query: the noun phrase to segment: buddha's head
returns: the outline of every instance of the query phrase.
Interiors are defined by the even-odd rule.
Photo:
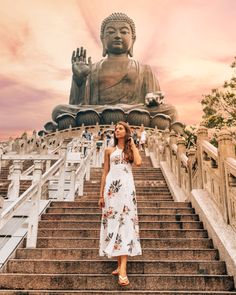
[[[135,25],[132,19],[131,19],[126,15],[122,13],[113,13],[102,21],[100,37],[103,45],[103,54],[104,58],[109,52],[116,55],[123,54],[127,54],[133,57],[133,45],[136,38]]]

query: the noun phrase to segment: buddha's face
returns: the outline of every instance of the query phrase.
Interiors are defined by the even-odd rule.
[[[120,21],[114,21],[107,24],[104,31],[104,35],[102,40],[105,47],[108,53],[117,54],[121,54],[128,53],[134,41],[132,37],[132,31],[130,26],[128,23]]]

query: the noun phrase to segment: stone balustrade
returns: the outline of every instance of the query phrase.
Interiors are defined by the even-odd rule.
[[[178,184],[182,189],[186,196],[190,197],[190,194],[193,189],[202,189],[206,190],[219,209],[225,221],[231,225],[236,230],[236,170],[235,147],[235,143],[230,131],[224,128],[219,132],[218,139],[218,149],[209,142],[207,128],[201,126],[197,132],[197,143],[195,148],[186,149],[185,139],[179,136],[173,131],[169,132],[168,130],[161,132],[156,130],[149,138],[148,144],[150,150],[156,159],[159,166],[161,161],[165,161],[175,176]]]
[[[5,166],[10,163],[8,179],[11,181],[8,188],[7,201],[11,201],[9,206],[1,212],[0,219],[0,229],[6,224],[26,202],[31,201],[30,212],[28,222],[27,247],[36,247],[36,242],[39,213],[39,202],[43,199],[69,200],[73,201],[76,194],[80,196],[83,195],[83,190],[84,180],[90,180],[90,166],[101,167],[104,156],[103,156],[105,144],[102,140],[99,148],[97,148],[96,141],[87,141],[81,137],[73,139],[49,137],[40,141],[41,145],[34,145],[31,151],[31,146],[33,142],[24,140],[17,146],[21,148],[15,151],[7,149],[1,151],[1,167]],[[27,181],[31,181],[31,185],[20,195],[20,181]],[[26,161],[32,161],[32,165],[24,170],[23,167]]]

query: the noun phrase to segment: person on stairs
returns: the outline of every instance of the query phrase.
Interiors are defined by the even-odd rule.
[[[105,151],[104,167],[101,184],[100,196],[98,204],[102,211],[100,236],[99,253],[100,256],[106,256],[110,258],[116,257],[118,264],[117,269],[112,272],[113,275],[118,275],[118,281],[119,285],[125,286],[129,284],[129,280],[127,276],[127,257],[130,256],[142,255],[139,233],[139,229],[136,194],[132,170],[133,163],[137,166],[141,166],[142,160],[138,150],[133,140],[129,126],[124,122],[120,122],[115,125],[114,140],[114,147],[107,148]]]

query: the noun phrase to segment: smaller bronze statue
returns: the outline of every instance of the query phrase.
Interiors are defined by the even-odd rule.
[[[163,103],[164,96],[160,89],[159,84],[155,77],[150,66],[141,64],[132,58],[133,54],[133,47],[136,37],[135,25],[132,19],[122,13],[113,13],[102,22],[100,36],[103,47],[103,55],[104,59],[96,63],[92,64],[91,58],[87,58],[86,50],[82,47],[73,52],[72,57],[72,81],[69,104],[59,105],[55,107],[52,113],[52,120],[57,123],[59,129],[65,129],[70,126],[91,125],[95,125],[96,123],[105,124],[115,123],[119,121],[127,121],[132,125],[142,125],[164,129],[176,120],[177,114],[176,110],[174,106]],[[55,128],[55,123],[50,122],[45,125],[45,129],[51,130]]]

